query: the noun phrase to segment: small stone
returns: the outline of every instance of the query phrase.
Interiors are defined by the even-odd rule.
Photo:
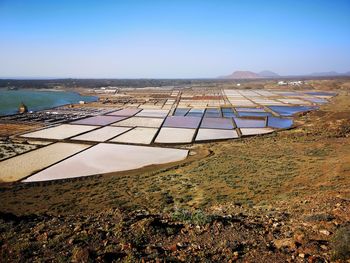
[[[277,222],[278,223],[274,223],[273,226],[275,228],[279,226],[279,223]]]
[[[181,249],[179,248],[184,248],[188,246],[184,243],[179,242],[176,244],[177,248]]]
[[[170,246],[169,245],[168,249],[173,252],[177,250],[177,246],[178,245],[174,244]]]
[[[330,233],[328,230],[320,230],[319,232],[322,234],[327,235],[327,236],[331,234]]]
[[[281,249],[283,247],[295,248],[295,243],[293,239],[291,238],[285,238],[287,239],[274,240],[273,242],[274,244],[277,249]]]
[[[294,235],[294,240],[300,243],[302,243],[304,241],[305,237],[306,236],[302,233],[300,232],[296,233]]]
[[[314,263],[319,262],[317,257],[312,255],[313,256],[308,257],[308,262],[310,263]]]
[[[297,255],[301,258],[305,258],[305,254],[304,253],[300,253]]]
[[[327,250],[329,248],[325,245],[322,245],[320,246],[323,250]]]

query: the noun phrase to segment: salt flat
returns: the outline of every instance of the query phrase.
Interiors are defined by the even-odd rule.
[[[53,180],[78,177],[115,172],[135,169],[154,164],[160,164],[178,161],[185,159],[188,154],[188,150],[167,148],[139,146],[125,145],[104,143],[100,143],[74,156],[48,168],[26,179],[22,182],[33,182]]]
[[[164,118],[168,115],[169,111],[170,110],[158,109],[143,109],[142,111],[136,114],[136,116],[143,117],[155,117]]]
[[[164,127],[183,128],[194,128],[194,129],[198,127],[201,121],[201,117],[196,117],[178,116],[170,116],[165,119],[163,126]]]
[[[124,127],[117,127],[107,126],[81,135],[71,138],[71,139],[75,140],[90,141],[99,142],[103,142],[115,137],[131,129],[132,128]]]
[[[133,129],[109,141],[114,142],[128,143],[141,144],[151,144],[158,130],[157,128],[155,128],[137,127]]]
[[[98,128],[99,126],[77,125],[63,124],[58,126],[40,130],[38,131],[28,133],[21,135],[21,137],[32,138],[54,139],[59,140],[68,138],[85,132]]]
[[[141,109],[133,108],[127,108],[119,110],[112,112],[108,113],[108,115],[117,116],[132,116],[141,111]]]
[[[235,130],[219,129],[208,129],[200,128],[198,131],[195,141],[207,141],[211,140],[228,139],[238,138],[239,137],[236,131]]]
[[[131,117],[131,118],[124,120],[121,121],[114,124],[113,125],[113,126],[117,126],[136,127],[146,127],[159,128],[162,124],[164,120],[164,118],[160,118],[140,117]]]
[[[94,125],[104,126],[115,122],[120,121],[128,117],[117,116],[113,116],[101,115],[99,116],[95,116],[86,118],[72,122],[70,123],[73,124]]]
[[[157,143],[188,143],[192,142],[196,129],[178,128],[176,128],[162,127],[155,141]]]
[[[62,143],[58,142],[42,148],[22,154],[4,161],[0,162],[0,182],[12,182],[17,181],[32,174],[37,171],[42,169],[72,155],[85,149],[90,145],[67,143]]]

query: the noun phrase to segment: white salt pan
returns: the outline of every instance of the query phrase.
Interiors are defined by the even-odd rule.
[[[89,145],[78,144],[68,143],[55,143],[48,146],[43,147],[33,151],[22,154],[4,161],[0,162],[0,181],[7,182],[11,182],[19,180],[32,174],[37,171],[42,169],[72,155],[89,147]]]
[[[127,145],[101,143],[68,159],[46,169],[26,179],[22,182],[32,182],[53,180],[86,176],[114,172],[123,171],[135,169],[150,165],[179,161],[185,159],[188,153],[188,150],[165,148]]]

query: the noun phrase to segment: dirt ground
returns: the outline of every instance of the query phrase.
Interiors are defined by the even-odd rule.
[[[17,134],[40,128],[41,126],[37,124],[20,124],[4,123],[0,123],[0,138],[5,138],[15,134]]]
[[[6,262],[22,262],[26,261],[81,262],[95,261],[104,262],[304,262],[346,262],[350,255],[350,82],[336,80],[332,81],[315,81],[312,85],[325,90],[335,89],[340,94],[319,110],[297,117],[297,128],[269,135],[214,143],[197,144],[191,147],[195,155],[183,162],[147,168],[131,172],[117,173],[72,180],[31,184],[26,185],[18,183],[0,186],[0,257]]]

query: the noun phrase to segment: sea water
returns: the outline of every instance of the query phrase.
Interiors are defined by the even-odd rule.
[[[97,101],[98,98],[94,96],[83,96],[78,93],[74,92],[60,91],[51,91],[29,90],[25,90],[0,90],[0,116],[14,114],[18,112],[19,105],[23,102],[27,107],[29,111],[36,111],[43,110],[60,106],[68,104],[73,104],[82,101],[88,102]]]

